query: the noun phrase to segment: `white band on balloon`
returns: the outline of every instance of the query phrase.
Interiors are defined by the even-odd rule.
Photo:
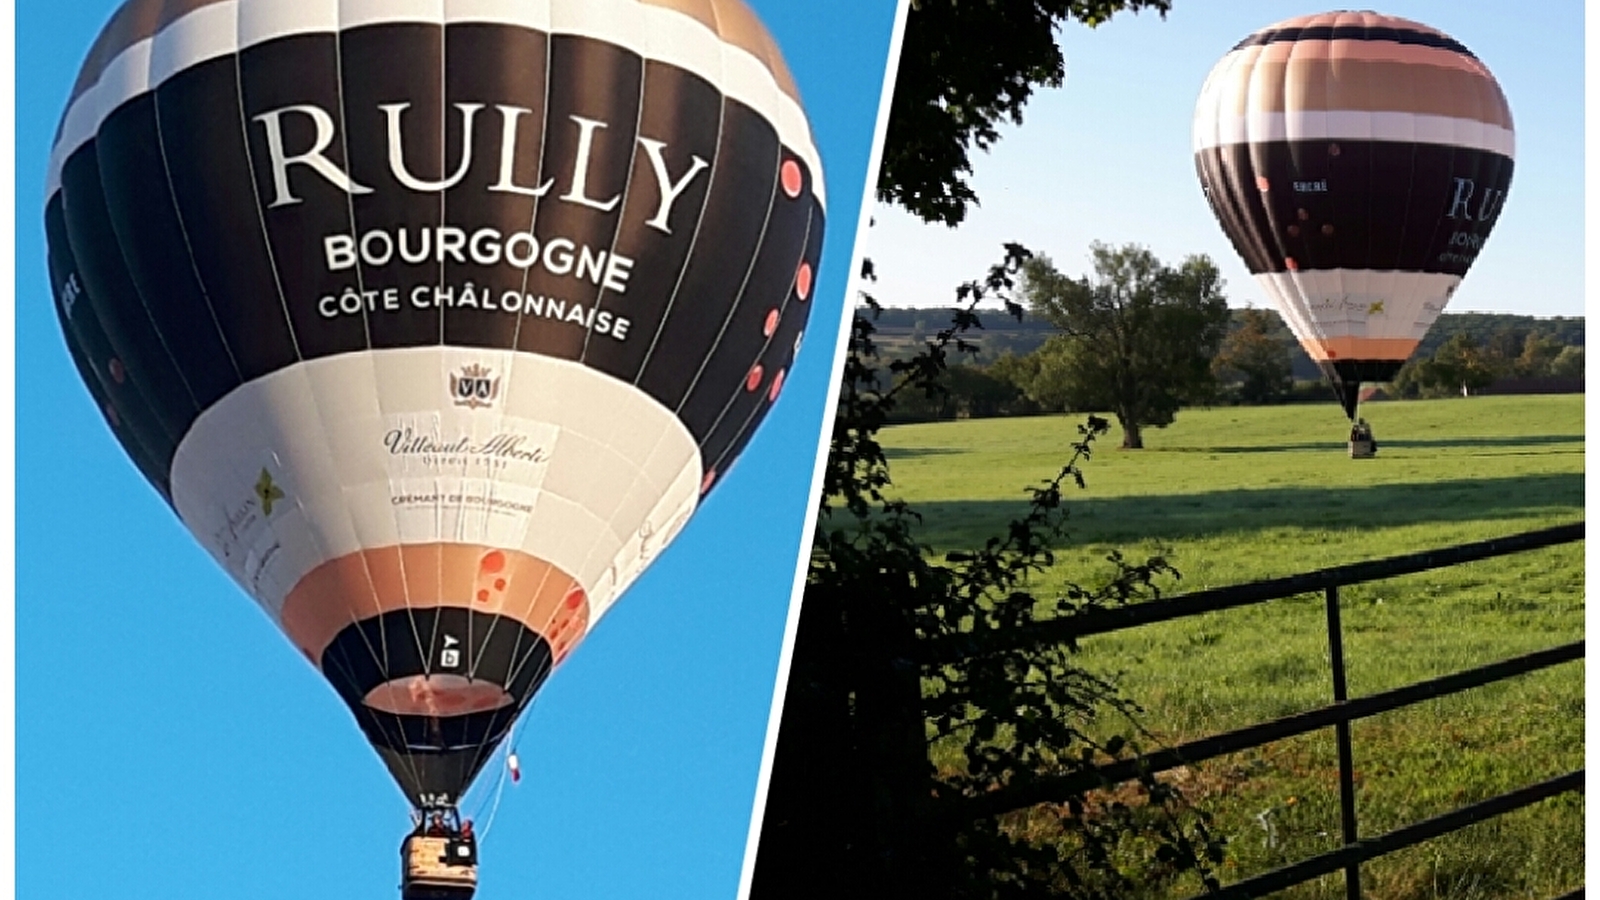
[[[446,4],[444,0],[339,0],[337,21],[339,29],[350,29],[364,26],[408,21],[436,25],[444,21]]]
[[[1380,141],[1438,144],[1491,152],[1514,158],[1514,133],[1509,129],[1474,119],[1403,112],[1378,112],[1359,110],[1295,112],[1254,112],[1244,115],[1227,115],[1216,118],[1198,117],[1193,133],[1193,148],[1196,152],[1224,145],[1287,140]]]
[[[203,5],[175,20],[141,43],[149,43],[152,48],[149,82],[151,86],[158,85],[182,71],[210,59],[235,53],[238,48],[239,10],[234,2]],[[92,124],[88,131],[78,138],[78,143],[93,135],[98,124]],[[102,79],[86,91],[80,98],[101,89]],[[115,92],[107,92],[113,102],[123,102],[123,98]],[[68,145],[67,135],[63,133],[59,145]],[[69,147],[63,156],[72,152]]]
[[[1462,280],[1460,275],[1384,270],[1330,269],[1257,274],[1256,281],[1274,302],[1299,341],[1350,338],[1421,341]]]
[[[131,46],[108,63],[94,86],[80,94],[68,109],[61,122],[56,144],[52,149],[47,173],[46,200],[58,189],[61,169],[71,151],[95,133],[108,115],[127,98],[137,96],[151,89],[152,49],[150,41],[142,41]]]
[[[304,0],[223,0],[198,7],[124,50],[105,67],[100,78],[73,101],[66,112],[47,169],[45,202],[59,189],[62,166],[72,153],[95,135],[104,119],[117,107],[190,67],[265,41],[298,34],[335,32],[343,28],[408,21],[434,23],[479,22],[594,38],[622,46],[646,59],[677,66],[706,80],[728,97],[752,108],[772,123],[781,142],[797,154],[812,172],[812,190],[819,203],[826,204],[820,157],[801,105],[781,89],[766,64],[746,50],[726,42],[692,16],[664,7],[627,0],[583,0],[580,4],[558,0]]]
[[[339,30],[341,23],[341,4],[333,0],[296,0],[290,4],[271,0],[229,0],[236,10],[234,43],[241,48],[295,35],[311,33],[329,33]],[[397,17],[403,21],[408,17]]]
[[[589,597],[591,626],[677,535],[699,503],[703,464],[695,439],[674,414],[635,386],[577,363],[518,351],[433,346],[344,353],[291,365],[238,387],[201,413],[177,448],[171,471],[172,504],[197,541],[277,621],[286,596],[305,575],[325,562],[367,550],[410,544],[462,543],[519,551],[543,560],[575,578]],[[457,391],[458,379],[472,379],[477,393]]]

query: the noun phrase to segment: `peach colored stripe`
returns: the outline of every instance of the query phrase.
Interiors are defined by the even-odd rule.
[[[1291,28],[1347,26],[1389,28],[1414,31],[1444,37],[1448,37],[1443,32],[1414,21],[1367,11],[1342,11],[1319,13],[1292,18],[1262,29],[1261,32],[1274,31]]]
[[[1346,39],[1332,40],[1301,39],[1248,47],[1234,52],[1244,54],[1255,50],[1254,61],[1258,64],[1305,60],[1345,62],[1387,62],[1437,66],[1487,75],[1488,69],[1479,59],[1445,48],[1393,42]]]
[[[643,3],[679,11],[700,21],[726,42],[749,52],[766,66],[783,92],[799,103],[798,89],[780,51],[763,24],[743,0],[638,0]],[[97,38],[82,67],[68,101],[68,105],[96,82],[112,59],[129,47],[147,38],[189,12],[225,0],[128,0],[116,12]]]
[[[1270,63],[1232,68],[1209,87],[1206,94],[1216,99],[1220,115],[1243,115],[1249,112],[1281,112],[1291,107],[1297,111],[1350,111],[1401,112],[1475,120],[1508,129],[1513,127],[1509,111],[1498,85],[1490,77],[1457,69],[1386,62],[1341,61],[1330,66],[1326,61],[1297,59],[1289,63]]]
[[[429,543],[396,545],[359,551],[325,562],[304,576],[287,595],[280,617],[282,630],[312,659],[317,661],[339,632],[354,622],[396,610],[456,607],[509,616],[550,641],[558,658],[568,653],[588,627],[588,604],[581,588],[571,576],[545,561],[523,552],[470,544]]]
[[[1365,361],[1374,360],[1383,361],[1408,359],[1420,341],[1414,339],[1353,337],[1347,336],[1324,339],[1313,339],[1303,342],[1304,347],[1311,358],[1316,361],[1330,361],[1353,360]]]

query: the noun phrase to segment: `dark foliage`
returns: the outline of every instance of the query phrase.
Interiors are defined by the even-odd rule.
[[[1122,11],[1154,10],[1164,17],[1172,0],[915,0],[907,21],[878,186],[878,199],[901,206],[926,221],[955,226],[963,221],[968,205],[979,201],[965,178],[972,170],[969,154],[974,147],[985,151],[999,138],[997,127],[1004,121],[1021,124],[1023,108],[1036,86],[1059,87],[1065,74],[1064,60],[1055,38],[1059,27],[1069,19],[1093,27]]]
[[[967,352],[980,300],[1008,293],[1028,252],[1013,244],[984,282],[965,284],[951,326],[930,339],[922,355],[881,365],[876,356],[872,315],[856,317],[841,388],[808,580],[753,888],[756,898],[822,893],[880,897],[1120,897],[1193,872],[1212,885],[1209,866],[1220,859],[1222,845],[1169,785],[1149,776],[1104,797],[1075,795],[996,816],[965,811],[968,802],[999,789],[1082,771],[1138,751],[1126,736],[1102,740],[1094,723],[1104,715],[1136,716],[1137,706],[1117,695],[1114,685],[1074,665],[1074,643],[1008,641],[1007,635],[1032,621],[1158,596],[1158,578],[1177,575],[1160,556],[1136,563],[1111,555],[1119,574],[1099,586],[1070,585],[1056,597],[1035,596],[1028,579],[1053,564],[1052,547],[1065,537],[1064,486],[1085,484],[1081,466],[1109,424],[1090,416],[1061,471],[1030,491],[1030,501],[1005,531],[978,548],[935,562],[915,535],[919,517],[908,505],[889,496],[890,468],[876,434],[903,398],[942,395],[952,355]],[[960,647],[969,641],[974,653],[954,659],[928,659],[926,646]],[[934,747],[960,763],[937,770],[929,757]],[[1004,305],[1014,317],[1022,310],[1007,298]]]
[[[885,362],[875,341],[877,303],[853,320],[774,766],[766,801],[752,893],[758,899],[803,896],[894,898],[1118,897],[1183,876],[1214,886],[1208,867],[1220,860],[1220,843],[1168,784],[1149,777],[1096,796],[1075,795],[997,815],[968,806],[997,788],[1090,769],[1095,763],[1137,752],[1128,738],[1096,740],[1095,716],[1138,712],[1111,684],[1072,665],[1072,644],[1006,641],[1006,634],[1035,619],[1156,596],[1158,579],[1177,575],[1159,556],[1136,564],[1112,554],[1118,575],[1095,588],[1070,585],[1056,597],[1034,597],[1028,579],[1052,563],[1051,547],[1064,538],[1066,484],[1083,485],[1082,465],[1108,423],[1090,416],[1059,473],[1032,489],[1015,522],[980,548],[936,562],[915,535],[920,518],[890,493],[889,465],[876,436],[904,401],[943,404],[962,379],[952,365],[973,352],[979,302],[998,297],[1013,319],[1023,312],[1009,296],[1028,251],[1010,244],[986,279],[960,287],[949,325],[928,339],[922,322],[916,349]],[[928,221],[956,224],[975,197],[964,181],[970,147],[987,148],[1002,117],[1016,121],[1033,85],[1059,83],[1062,66],[1054,29],[1069,17],[1093,26],[1119,9],[1168,9],[1169,0],[923,0],[910,14],[879,194]],[[924,658],[930,640],[947,649],[980,640],[970,658]],[[931,753],[960,762],[936,770]]]

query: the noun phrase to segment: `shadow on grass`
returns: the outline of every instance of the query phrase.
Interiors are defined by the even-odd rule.
[[[1070,543],[1202,538],[1231,532],[1294,528],[1333,529],[1357,527],[1390,528],[1440,522],[1503,521],[1506,534],[1519,530],[1516,520],[1548,517],[1553,509],[1570,508],[1576,517],[1583,513],[1585,476],[1581,473],[1548,473],[1523,476],[1338,487],[1297,486],[1256,489],[1228,489],[1194,494],[1114,497],[1068,496]],[[926,501],[914,504],[928,528],[922,538],[938,546],[967,546],[1003,529],[1005,523],[1025,512],[1025,503],[1008,500]]]
[[[1424,439],[1385,439],[1379,435],[1380,460],[1384,450],[1407,449],[1472,448],[1504,448],[1547,447],[1555,445],[1574,445],[1574,449],[1581,450],[1585,440],[1583,435],[1537,435]],[[1347,446],[1342,442],[1332,440],[1321,442],[1305,442],[1269,445],[1238,445],[1163,447],[1148,448],[1140,452],[1156,454],[1179,453],[1236,454],[1245,453],[1257,453],[1261,454],[1302,451],[1319,451],[1342,453]]]
[[[900,448],[884,448],[886,458],[890,460],[901,459],[911,459],[915,458],[950,455],[967,452],[958,448],[919,447]]]

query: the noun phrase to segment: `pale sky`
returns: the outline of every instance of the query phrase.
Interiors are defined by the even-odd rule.
[[[950,306],[958,283],[980,277],[1001,255],[1001,243],[1012,240],[1051,256],[1060,270],[1076,275],[1088,272],[1090,242],[1141,243],[1172,264],[1191,253],[1206,253],[1221,266],[1232,306],[1272,307],[1228,242],[1201,193],[1192,161],[1190,131],[1195,101],[1209,69],[1237,42],[1262,26],[1324,7],[1277,0],[1177,1],[1165,21],[1153,14],[1121,15],[1096,30],[1072,25],[1060,34],[1069,72],[1063,88],[1038,92],[1025,109],[1023,127],[1006,126],[991,153],[973,153],[973,184],[981,202],[958,230],[923,223],[896,209],[879,206],[865,246],[877,269],[876,298],[893,306]],[[1584,202],[1584,10],[1582,0],[1546,0],[1525,4],[1479,0],[1391,0],[1377,11],[1418,21],[1449,33],[1481,59],[1498,79],[1512,109],[1516,134],[1516,169],[1501,219],[1447,310],[1574,316],[1583,314]]]

